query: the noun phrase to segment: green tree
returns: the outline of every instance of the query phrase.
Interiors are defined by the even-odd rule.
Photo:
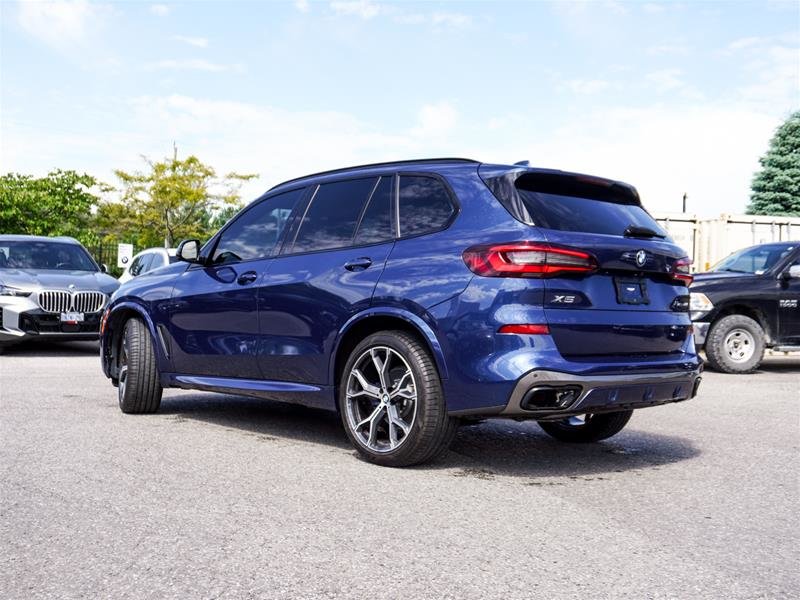
[[[800,110],[790,116],[777,130],[765,155],[760,159],[761,169],[754,175],[752,183],[751,201],[748,210],[749,214],[800,216]]]
[[[195,238],[203,240],[210,236],[216,228],[219,215],[231,215],[242,206],[239,191],[242,183],[257,176],[231,173],[219,178],[212,167],[203,163],[195,156],[179,159],[176,151],[172,158],[156,162],[145,159],[148,169],[131,173],[120,170],[114,171],[122,187],[118,200],[105,202],[99,207],[96,223],[105,238],[115,238],[133,242],[138,246],[173,246],[182,239]]]
[[[99,185],[95,178],[86,174],[79,174],[71,170],[56,170],[41,178],[15,173],[9,173],[0,177],[0,233],[10,233],[55,236],[64,235],[75,237],[87,246],[97,242],[97,238],[90,226],[93,209],[100,203],[100,198],[91,191]]]

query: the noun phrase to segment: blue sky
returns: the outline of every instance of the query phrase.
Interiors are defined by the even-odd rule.
[[[55,167],[85,171],[113,183],[113,168],[141,168],[143,154],[155,159],[169,154],[175,141],[181,154],[193,153],[222,171],[257,172],[261,177],[242,191],[248,201],[278,181],[318,170],[365,162],[426,156],[465,156],[493,162],[531,161],[531,165],[582,171],[625,180],[639,187],[647,207],[654,211],[679,210],[682,193],[689,193],[689,210],[704,215],[742,212],[747,202],[750,179],[775,127],[800,105],[800,4],[793,2],[391,2],[342,0],[330,2],[278,2],[88,3],[0,2],[0,170],[42,174]]]

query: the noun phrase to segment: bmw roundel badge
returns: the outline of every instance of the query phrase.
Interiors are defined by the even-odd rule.
[[[635,259],[636,265],[640,267],[644,266],[647,260],[647,254],[645,250],[640,250],[635,254]]]

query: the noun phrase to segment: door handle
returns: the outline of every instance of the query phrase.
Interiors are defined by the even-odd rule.
[[[371,258],[367,257],[361,257],[345,263],[344,268],[350,271],[361,271],[366,269],[371,266],[372,262]]]
[[[242,274],[238,277],[237,282],[241,285],[246,285],[252,283],[256,280],[258,276],[256,272],[252,271],[249,271]]]

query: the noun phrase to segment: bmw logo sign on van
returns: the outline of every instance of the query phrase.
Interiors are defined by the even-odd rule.
[[[635,259],[636,265],[640,267],[644,266],[647,260],[647,254],[645,250],[640,250],[635,254]]]

